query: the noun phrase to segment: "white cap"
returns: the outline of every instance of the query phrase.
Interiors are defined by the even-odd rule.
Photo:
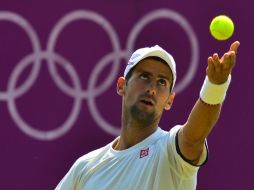
[[[173,75],[173,79],[172,90],[174,86],[176,79],[176,67],[174,59],[171,55],[159,46],[157,45],[156,45],[152,47],[147,47],[139,49],[136,50],[132,55],[125,69],[124,73],[124,77],[126,77],[126,76],[131,69],[135,66],[142,60],[148,57],[154,56],[162,59],[167,63],[171,70]]]

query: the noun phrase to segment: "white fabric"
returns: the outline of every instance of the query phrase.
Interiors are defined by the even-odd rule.
[[[167,63],[171,70],[173,75],[173,79],[172,88],[172,90],[174,86],[176,81],[176,65],[173,56],[166,51],[164,49],[157,45],[154,45],[156,46],[142,48],[138,49],[134,52],[129,60],[124,72],[124,77],[126,77],[126,76],[131,69],[135,66],[142,60],[146,58],[151,56],[155,56],[160,58],[164,60]]]
[[[212,105],[216,105],[222,103],[224,100],[225,99],[227,90],[231,81],[231,76],[230,74],[226,82],[222,84],[219,85],[211,83],[208,78],[206,75],[206,77],[200,92],[200,98],[206,103]]]
[[[177,132],[181,126],[176,126],[167,132],[159,128],[150,136],[141,142],[130,148],[125,150],[119,151],[114,150],[112,147],[113,142],[104,147],[89,153],[78,159],[67,174],[61,181],[56,188],[56,190],[137,190],[194,190],[196,187],[196,180],[198,167],[191,165],[182,159],[176,150],[175,137]],[[200,163],[204,162],[207,156],[207,151],[204,145],[203,154]],[[141,155],[141,150],[143,153],[143,158]]]

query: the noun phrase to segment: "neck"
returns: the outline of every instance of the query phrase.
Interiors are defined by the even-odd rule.
[[[137,144],[142,141],[156,131],[158,124],[159,119],[157,119],[151,123],[142,123],[139,121],[134,120],[134,119],[123,114],[122,119],[122,125],[120,137],[113,147],[114,149],[119,150],[123,150],[133,146]]]

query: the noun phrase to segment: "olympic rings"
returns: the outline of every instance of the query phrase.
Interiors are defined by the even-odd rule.
[[[73,126],[78,117],[83,99],[87,99],[88,103],[88,107],[94,120],[102,130],[112,135],[119,135],[120,130],[119,127],[113,126],[102,117],[96,105],[95,98],[107,90],[112,83],[118,73],[120,66],[120,60],[124,58],[127,62],[130,54],[133,50],[137,36],[146,25],[155,20],[163,18],[172,20],[179,24],[186,33],[189,39],[191,47],[191,61],[186,75],[175,87],[176,92],[180,92],[184,90],[188,84],[192,81],[198,66],[199,52],[198,40],[191,26],[185,18],[175,11],[168,9],[159,9],[149,13],[142,18],[135,24],[128,37],[125,51],[121,50],[119,39],[112,25],[102,16],[95,12],[88,10],[76,10],[67,14],[56,23],[49,36],[46,50],[41,50],[40,42],[35,31],[29,23],[21,16],[15,13],[4,11],[0,11],[0,21],[4,20],[12,22],[22,28],[26,33],[31,41],[33,52],[21,59],[17,65],[12,71],[8,81],[6,92],[0,92],[0,101],[7,101],[8,110],[15,123],[22,132],[32,138],[45,141],[53,140],[59,138],[68,132]],[[73,98],[74,101],[71,112],[67,119],[59,126],[52,130],[44,131],[35,129],[22,119],[16,108],[15,99],[25,94],[35,82],[39,74],[42,62],[42,60],[46,60],[49,73],[57,87],[65,94]],[[101,26],[108,35],[112,44],[113,51],[102,57],[96,65],[89,76],[88,87],[86,90],[82,89],[80,80],[76,71],[71,62],[55,51],[56,42],[62,30],[69,24],[74,21],[82,19],[92,21]],[[100,86],[96,87],[97,78],[108,63],[114,63],[110,73]],[[33,64],[32,70],[28,78],[20,87],[16,87],[19,77],[24,69],[31,64]],[[60,76],[57,71],[56,63],[66,70],[72,81],[73,87],[68,86]]]
[[[54,48],[56,43],[56,41],[61,31],[67,25],[72,22],[81,19],[87,19],[93,21],[99,25],[106,31],[109,36],[113,46],[113,51],[117,53],[115,53],[113,68],[109,76],[114,76],[114,72],[116,74],[119,69],[120,65],[119,64],[120,60],[118,56],[118,52],[120,52],[120,45],[119,40],[116,33],[111,25],[108,21],[98,14],[90,11],[78,11],[80,10],[69,13],[65,16],[56,24],[51,33],[49,39],[48,43],[47,48],[49,52],[54,52]],[[69,94],[71,93],[74,99],[76,95],[74,91],[70,88],[61,80],[55,80],[55,81],[60,89]],[[48,59],[51,71],[55,70],[54,74],[56,74],[51,76],[53,77],[58,76],[55,66],[53,63],[52,59]],[[82,93],[82,97],[85,98],[87,97],[87,91],[83,91]],[[104,83],[108,83],[107,79],[106,81],[100,85],[103,87]]]
[[[35,31],[33,29],[31,25],[23,18],[19,15],[18,14],[6,11],[0,11],[0,21],[3,20],[9,21],[14,23],[21,27],[26,32],[28,36],[31,41],[33,49],[35,55],[39,55],[41,51],[40,43]],[[32,69],[32,71],[29,77],[28,78],[21,87],[15,90],[14,94],[16,98],[22,95],[32,86],[33,80],[36,76],[38,73],[40,69],[39,59],[37,57],[39,56],[36,56],[35,63]],[[3,100],[7,100],[8,98],[8,96],[10,96],[8,92],[4,93],[5,92],[0,92],[0,101]]]
[[[77,95],[74,102],[73,108],[70,115],[63,125],[53,130],[47,131],[42,131],[34,129],[25,122],[23,120],[18,113],[15,103],[15,96],[9,96],[8,101],[8,107],[10,111],[10,114],[16,124],[23,132],[29,136],[39,140],[50,140],[55,139],[61,136],[70,130],[76,120],[81,108],[82,100],[79,95],[81,91],[81,85],[79,79],[75,70],[70,63],[63,58],[56,54],[51,54],[47,52],[41,52],[38,57],[40,60],[49,58],[50,57],[57,61],[56,62],[61,64],[66,70],[71,77],[72,81],[75,86],[75,91]],[[18,78],[20,74],[28,65],[32,63],[32,61],[36,59],[37,54],[30,54],[24,58],[14,70],[13,74],[7,88],[9,92],[13,92],[15,88]],[[65,67],[66,64],[69,67]]]
[[[137,23],[136,24],[131,32],[127,41],[127,45],[126,49],[131,51],[132,52],[133,52],[133,48],[137,37],[140,32],[145,26],[151,22],[160,18],[163,18],[172,20],[179,24],[183,29],[186,33],[190,41],[191,49],[190,47],[191,53],[191,62],[190,62],[188,71],[184,78],[179,82],[177,84],[174,88],[174,91],[178,92],[178,93],[185,89],[187,86],[192,80],[198,67],[199,51],[198,41],[196,36],[191,26],[184,17],[180,15],[180,14],[173,10],[165,9],[161,9],[154,11],[146,15]]]

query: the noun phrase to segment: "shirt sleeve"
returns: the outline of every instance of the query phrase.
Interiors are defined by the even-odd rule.
[[[78,172],[78,169],[80,164],[80,160],[78,159],[73,165],[67,173],[62,179],[59,183],[55,189],[56,190],[74,190],[76,189],[78,174],[77,176]]]
[[[169,131],[168,141],[167,139],[169,159],[169,161],[174,164],[172,164],[175,170],[179,175],[187,177],[187,178],[196,174],[200,166],[204,165],[206,162],[208,158],[208,150],[207,143],[204,144],[204,146],[203,151],[198,164],[196,165],[195,165],[190,162],[184,157],[180,151],[178,143],[178,135],[179,129],[183,126],[179,125],[178,125],[174,127]]]
[[[84,179],[88,177],[93,174],[89,173],[89,168],[93,166],[93,164],[97,161],[97,157],[99,157],[104,154],[107,149],[106,149],[109,145],[106,146],[88,153],[80,157],[73,165],[68,172],[59,183],[55,189],[56,190],[75,190],[80,189],[83,187],[83,183],[87,180]]]

